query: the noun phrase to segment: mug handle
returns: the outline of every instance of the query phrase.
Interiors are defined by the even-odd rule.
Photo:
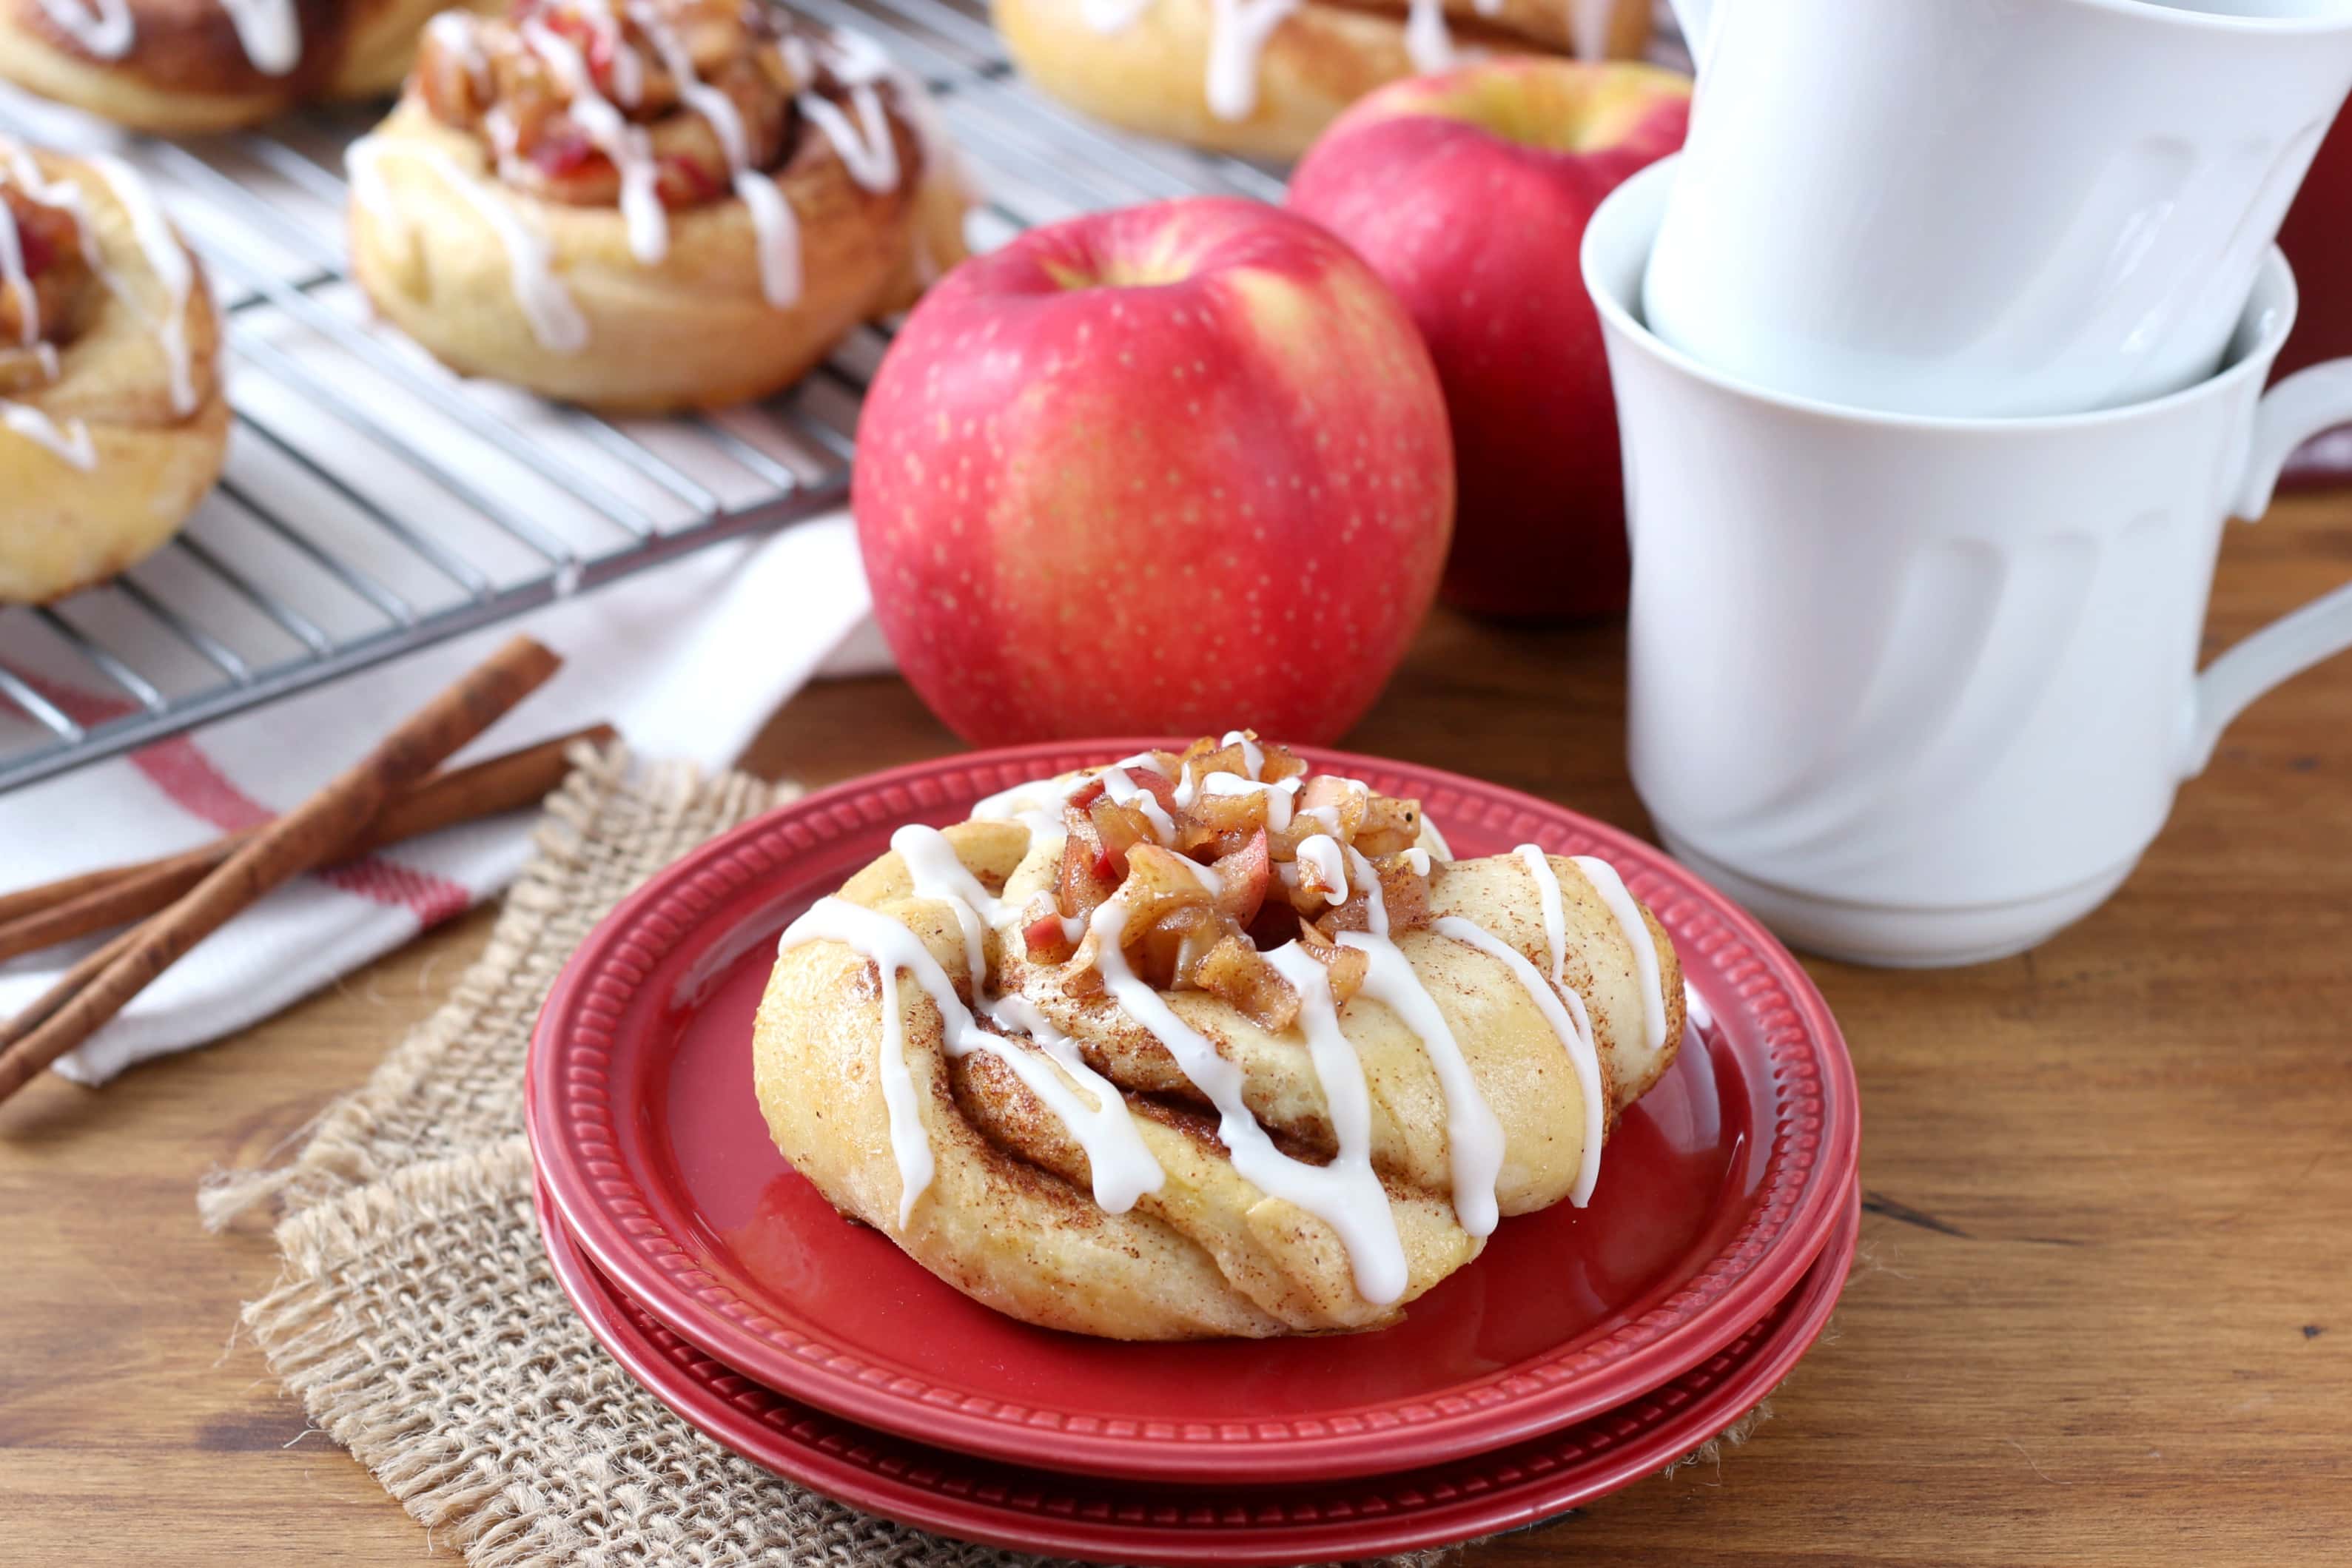
[[[2286,679],[2352,646],[2352,583],[2329,592],[2242,639],[2208,665],[2196,680],[2183,750],[2182,777],[2195,777],[2208,765],[2222,731],[2254,700]],[[2247,468],[2232,502],[2231,515],[2252,521],[2269,510],[2280,476],[2291,454],[2308,437],[2352,421],[2352,359],[2340,359],[2308,368],[2281,382],[2263,398],[2257,409]]]

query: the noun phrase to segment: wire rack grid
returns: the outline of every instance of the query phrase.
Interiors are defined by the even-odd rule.
[[[188,142],[121,137],[31,99],[0,96],[0,131],[66,147],[110,144],[146,172],[205,261],[228,320],[235,424],[224,482],[172,544],[110,583],[52,606],[0,611],[0,792],[51,777],[734,538],[783,528],[836,507],[846,497],[857,402],[888,339],[887,324],[860,329],[789,394],[736,410],[664,420],[609,420],[453,375],[372,319],[344,270],[342,150],[373,118],[367,110],[310,111],[261,131]],[[1278,198],[1280,180],[1252,165],[1127,137],[1065,112],[1015,81],[980,0],[791,0],[814,19],[866,32],[930,88],[978,200],[968,225],[974,249],[1078,212],[1204,192]]]

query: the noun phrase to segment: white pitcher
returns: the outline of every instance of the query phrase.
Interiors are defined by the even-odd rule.
[[[1674,0],[1700,72],[1685,155],[1644,286],[1645,319],[1662,338],[1717,369],[1778,390],[1860,407],[1927,413],[2013,416],[2116,406],[2191,385],[2213,372],[2285,212],[2352,79],[2352,0]]]
[[[1630,180],[1593,215],[1583,246],[1584,276],[1603,323],[1622,437],[1634,568],[1629,635],[1629,757],[1633,780],[1667,846],[1799,946],[1864,962],[1911,965],[1965,963],[2030,946],[2098,904],[2124,880],[2166,820],[2179,782],[2202,769],[2222,728],[2262,691],[2352,643],[2352,586],[2342,588],[2240,643],[2199,674],[2199,645],[2224,518],[2262,514],[2287,455],[2307,434],[2352,419],[2352,359],[2313,367],[2263,392],[2295,308],[2286,261],[2270,251],[2219,373],[2189,389],[2122,410],[2028,419],[1923,417],[1849,411],[1749,385],[1683,355],[1643,326],[1636,297],[1676,172],[1670,159]]]

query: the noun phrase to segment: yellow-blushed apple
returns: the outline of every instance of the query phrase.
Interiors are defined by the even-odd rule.
[[[1347,240],[1395,290],[1423,335],[1444,385],[1454,434],[1459,488],[1454,539],[1441,593],[1450,601],[1479,612],[1508,616],[1590,615],[1623,610],[1629,572],[1615,410],[1598,319],[1580,281],[1579,249],[1589,215],[1618,183],[1681,146],[1689,112],[1689,79],[1656,67],[1500,57],[1384,88],[1356,104],[1318,141],[1295,172],[1287,202]]]
[[[1083,216],[1027,233],[957,267],[925,295],[886,355],[861,413],[852,498],[879,622],[908,680],[947,725],[975,744],[1080,736],[1200,733],[1240,727],[1309,742],[1336,737],[1372,702],[1432,602],[1448,541],[1454,477],[1443,398],[1430,359],[1403,308],[1372,270],[1325,230],[1275,205],[1201,197]]]

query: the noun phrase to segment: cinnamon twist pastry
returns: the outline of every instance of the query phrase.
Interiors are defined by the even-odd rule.
[[[222,389],[222,326],[202,269],[137,173],[110,156],[73,159],[0,140],[0,603],[48,602],[110,576],[148,554],[176,530],[219,476],[231,414]]]
[[[593,406],[632,413],[720,404],[764,395],[799,379],[858,321],[905,306],[932,275],[962,257],[963,193],[922,91],[861,37],[805,24],[766,0],[523,0],[509,19],[478,22],[461,13],[436,22],[402,102],[386,122],[351,148],[352,271],[380,311],[452,367]]]
[[[993,0],[993,19],[1016,65],[1040,89],[1097,118],[1144,133],[1251,156],[1294,159],[1350,103],[1386,83],[1447,68],[1477,52],[1640,58],[1649,40],[1651,0]]]
[[[934,1275],[995,1309],[1039,1325],[1115,1338],[1257,1337],[1376,1328],[1478,1253],[1499,1218],[1591,1197],[1609,1128],[1671,1065],[1683,1034],[1683,987],[1671,940],[1606,864],[1538,852],[1455,862],[1413,802],[1384,798],[1239,732],[996,797],[960,826],[900,829],[891,850],[788,928],[754,1029],[755,1090],[777,1145],[841,1212],[881,1229]]]
[[[415,54],[419,33],[446,0],[0,0],[0,75],[44,96],[126,125],[171,134],[214,131],[257,122],[305,101],[379,96],[396,89]]]

